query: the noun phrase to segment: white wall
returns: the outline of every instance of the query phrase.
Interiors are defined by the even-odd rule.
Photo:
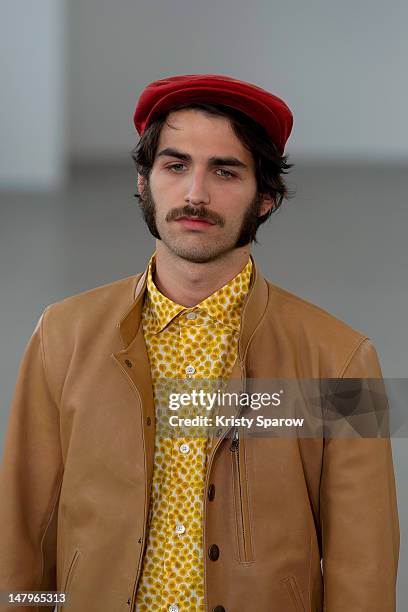
[[[137,140],[131,120],[137,98],[145,84],[167,75],[195,72],[219,72],[246,79],[265,87],[282,96],[292,108],[295,116],[294,130],[286,149],[297,158],[322,159],[362,158],[387,161],[408,159],[408,133],[405,109],[408,92],[406,74],[408,5],[400,0],[388,4],[378,0],[332,2],[325,0],[289,0],[284,3],[271,0],[171,0],[117,0],[69,0],[65,11],[65,0],[42,0],[37,4],[24,0],[3,0],[0,25],[0,188],[15,187],[23,188],[59,186],[65,174],[67,152],[77,159],[125,159]],[[66,41],[68,45],[69,67],[67,71]]]
[[[73,0],[70,4],[71,81],[70,90],[70,147],[74,156],[81,158],[124,156],[136,140],[130,120],[136,100],[143,86],[153,80],[171,74],[198,72],[221,72],[252,81],[271,90],[286,99],[295,114],[294,131],[287,150],[302,156],[321,158],[361,157],[371,159],[403,159],[408,157],[408,134],[406,112],[408,85],[406,77],[408,4],[398,0],[388,3],[378,0],[344,0],[340,2],[321,0],[288,0],[282,3],[271,0],[205,0],[151,0],[144,2],[140,0]]]
[[[65,27],[64,0],[42,0],[36,3],[29,0],[3,0],[1,4],[0,37],[0,67],[1,89],[0,118],[0,187],[7,188],[57,187],[65,176],[65,83],[67,75],[65,63]]]

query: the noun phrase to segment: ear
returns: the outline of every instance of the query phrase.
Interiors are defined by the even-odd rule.
[[[275,205],[275,202],[271,195],[267,194],[261,194],[261,199],[258,216],[262,216],[269,212]]]
[[[145,180],[143,176],[141,176],[138,172],[137,179],[138,192],[140,195],[143,191],[145,184]]]

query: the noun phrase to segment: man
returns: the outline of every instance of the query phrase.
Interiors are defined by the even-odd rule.
[[[337,380],[336,397],[349,406],[348,381],[381,380],[381,369],[371,340],[327,313],[264,280],[249,252],[257,230],[288,194],[281,175],[289,168],[283,151],[292,126],[292,114],[283,101],[259,87],[220,75],[187,75],[160,80],[148,86],[139,99],[134,118],[141,139],[135,154],[140,202],[149,230],[156,238],[156,250],[143,273],[73,296],[46,308],[27,347],[19,373],[10,417],[1,477],[1,515],[0,588],[7,591],[62,591],[68,598],[58,609],[75,611],[174,611],[207,610],[215,612],[367,611],[390,612],[395,609],[395,587],[399,547],[398,519],[390,442],[387,438],[334,436],[249,436],[243,426],[221,426],[213,436],[161,435],[159,413],[164,388],[181,382],[234,381],[242,391],[249,380]]]

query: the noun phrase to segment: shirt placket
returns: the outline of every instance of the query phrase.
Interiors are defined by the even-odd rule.
[[[195,600],[196,609],[204,609],[204,594],[198,579],[203,575],[203,567],[201,534],[203,485],[203,474],[205,467],[205,450],[203,440],[189,435],[184,430],[180,435],[176,432],[172,446],[170,496],[166,527],[167,535],[167,552],[165,564],[165,576],[168,585],[173,586],[171,599],[162,609],[168,611],[172,608],[176,612],[176,608],[181,612],[191,608],[192,596]],[[178,375],[180,381],[187,380],[187,384],[200,376],[200,362],[191,348],[192,340],[191,328],[197,320],[198,314],[191,309],[179,315],[177,322],[179,329],[179,342],[180,354]],[[196,590],[195,597],[191,592],[191,575],[186,582],[183,560],[187,562],[197,578],[195,582]],[[191,416],[189,406],[184,406],[177,412],[181,417]]]

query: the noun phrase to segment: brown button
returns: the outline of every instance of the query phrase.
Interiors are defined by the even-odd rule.
[[[213,608],[212,612],[226,612],[225,608],[221,605],[217,605],[217,606]]]
[[[214,545],[211,545],[208,551],[209,557],[212,561],[216,561],[219,557],[219,549],[217,545],[216,544],[212,544]]]
[[[213,501],[215,496],[215,486],[214,484],[210,484],[208,490],[208,497],[209,501]]]
[[[151,425],[151,418],[149,417],[147,417],[147,425]]]
[[[125,358],[125,363],[127,366],[127,367],[131,368],[132,366],[132,362],[130,360],[126,359]]]

